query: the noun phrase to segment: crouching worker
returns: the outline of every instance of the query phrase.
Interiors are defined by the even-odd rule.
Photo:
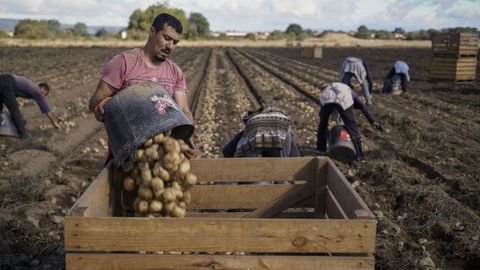
[[[249,114],[242,119],[246,127],[237,134],[234,137],[223,149],[223,153],[224,157],[299,157],[300,154],[292,132],[290,119],[279,110],[274,108],[269,107],[265,109],[262,108]]]
[[[5,104],[11,114],[14,123],[20,135],[20,139],[28,139],[30,136],[25,127],[25,123],[26,123],[21,114],[16,99],[18,97],[35,100],[42,113],[47,116],[54,128],[59,129],[60,126],[54,117],[45,98],[49,94],[50,90],[49,86],[45,83],[41,83],[37,85],[25,77],[16,75],[4,74],[0,74],[0,113],[3,109],[3,104]]]
[[[362,91],[367,105],[371,105],[372,101],[372,95],[373,85],[369,71],[365,61],[359,58],[353,57],[347,57],[342,64],[340,71],[340,81],[345,84],[351,85],[351,80],[354,76],[361,85]]]
[[[350,136],[357,155],[357,159],[362,160],[365,158],[362,146],[361,139],[358,129],[358,127],[354,112],[354,102],[352,94],[352,89],[344,83],[334,82],[324,89],[322,91],[320,97],[321,106],[320,115],[320,122],[318,127],[317,140],[317,150],[321,153],[325,153],[327,149],[327,129],[330,116],[334,110],[337,110],[344,123],[345,128]]]
[[[407,91],[407,85],[410,80],[409,73],[409,66],[405,62],[401,61],[396,61],[394,65],[390,71],[387,75],[384,82],[383,91],[381,91],[385,94],[392,94],[394,87],[398,92],[401,84],[402,93],[405,94]]]

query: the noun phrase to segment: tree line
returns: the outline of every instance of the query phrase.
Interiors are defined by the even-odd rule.
[[[184,38],[192,40],[207,37],[210,31],[208,20],[201,13],[193,12],[187,17],[185,12],[181,9],[173,8],[169,7],[168,3],[157,3],[144,10],[138,9],[134,10],[130,16],[128,26],[128,38],[136,40],[145,39],[148,37],[148,32],[156,15],[163,13],[169,13],[177,17],[182,23],[184,29],[183,34]],[[18,21],[14,29],[14,37],[32,39],[48,39],[77,38],[121,38],[121,32],[116,33],[109,31],[105,28],[100,28],[94,33],[90,33],[86,24],[82,22],[78,22],[70,29],[62,29],[60,22],[54,19],[46,20],[39,20],[25,19]]]

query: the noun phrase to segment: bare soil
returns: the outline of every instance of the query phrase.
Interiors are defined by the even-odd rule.
[[[323,59],[301,59],[296,48],[195,48],[178,48],[173,58],[186,73],[192,109],[196,119],[195,140],[203,158],[220,157],[222,147],[242,127],[241,116],[259,106],[252,89],[269,104],[280,108],[293,119],[297,141],[304,154],[312,153],[315,147],[319,108],[315,99],[327,84],[338,79],[338,69],[345,56],[357,56],[366,60],[375,82],[374,102],[371,108],[377,118],[388,129],[384,134],[374,131],[363,116],[357,114],[367,153],[367,161],[348,165],[336,162],[340,169],[378,217],[376,269],[479,269],[480,263],[480,116],[480,84],[476,82],[458,84],[450,82],[431,82],[428,77],[430,50],[419,48],[324,48]],[[95,89],[102,68],[108,59],[126,48],[0,48],[1,72],[25,75],[36,82],[47,81],[53,88],[48,100],[55,114],[60,118],[62,130],[54,130],[32,101],[19,100],[32,138],[25,141],[0,136],[0,269],[60,269],[64,267],[63,232],[63,216],[101,170],[106,156],[106,132],[87,110],[88,99]],[[395,61],[402,59],[411,66],[411,80],[408,94],[400,96],[385,96],[380,93],[384,78]]]

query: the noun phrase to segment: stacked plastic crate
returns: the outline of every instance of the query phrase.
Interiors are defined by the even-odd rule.
[[[432,80],[437,81],[443,80],[460,82],[467,81],[474,81],[476,78],[478,43],[479,37],[478,33],[444,33],[436,35],[432,40],[432,51],[430,75]]]

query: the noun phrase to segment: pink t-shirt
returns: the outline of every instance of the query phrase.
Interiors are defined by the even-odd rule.
[[[186,83],[184,74],[178,65],[167,58],[160,66],[154,66],[148,65],[144,58],[143,52],[141,48],[135,48],[116,55],[106,64],[102,73],[101,78],[105,82],[118,90],[122,90],[128,86],[147,81],[158,82],[172,97],[175,91],[176,92],[186,93]]]

